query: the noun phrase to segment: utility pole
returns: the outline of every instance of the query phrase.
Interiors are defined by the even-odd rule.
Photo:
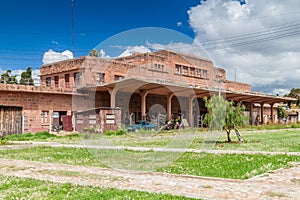
[[[74,54],[74,0],[72,0],[72,50]]]

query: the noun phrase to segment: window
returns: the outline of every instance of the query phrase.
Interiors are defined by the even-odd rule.
[[[201,69],[196,69],[196,77],[201,77]]]
[[[158,71],[164,71],[164,65],[162,64],[154,64],[153,66],[153,70]]]
[[[65,74],[65,87],[68,88],[70,87],[70,75],[69,74]]]
[[[89,124],[91,125],[95,125],[97,123],[96,120],[96,115],[95,114],[93,115],[89,115]]]
[[[42,111],[41,114],[41,122],[42,124],[49,123],[49,111]]]
[[[80,74],[78,73],[74,73],[74,82],[76,87],[78,87],[80,84]]]
[[[76,124],[83,124],[83,115],[77,115],[76,118]]]
[[[104,83],[105,75],[104,73],[97,73],[97,77],[96,81],[99,85],[99,83]]]
[[[190,76],[195,76],[195,68],[190,68]]]
[[[188,75],[188,67],[184,66],[183,65],[182,74],[184,75]]]
[[[54,79],[56,89],[57,88],[59,87],[59,76],[55,76]]]
[[[106,124],[115,124],[115,115],[113,114],[106,114]]]
[[[175,66],[176,74],[181,74],[181,66],[176,64]]]
[[[207,78],[207,70],[202,70],[202,76],[203,78]]]
[[[116,75],[114,75],[114,80],[116,81],[124,79],[124,76]]]
[[[46,80],[46,85],[47,87],[51,87],[51,77],[47,77]]]
[[[220,75],[216,75],[216,79],[218,80],[222,80],[224,78]]]

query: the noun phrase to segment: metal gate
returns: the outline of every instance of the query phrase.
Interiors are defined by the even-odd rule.
[[[22,107],[16,107],[4,106],[0,106],[0,137],[2,137],[6,135],[15,134],[21,134],[22,132]]]

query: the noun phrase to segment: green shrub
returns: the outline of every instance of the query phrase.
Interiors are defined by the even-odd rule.
[[[0,141],[0,145],[7,145],[8,143],[6,139],[1,138]]]
[[[119,135],[126,135],[127,133],[127,131],[126,130],[121,128],[121,129],[115,131],[111,130],[105,132],[104,134],[109,136],[116,135],[116,136]]]

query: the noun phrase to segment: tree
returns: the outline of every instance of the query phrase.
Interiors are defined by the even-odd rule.
[[[278,118],[280,119],[284,119],[288,117],[288,115],[285,108],[283,107],[278,107]]]
[[[89,54],[90,56],[94,57],[98,57],[99,55],[97,50],[96,49],[92,49]]]
[[[296,104],[299,108],[300,104],[300,88],[292,88],[289,93],[289,94],[284,95],[287,97],[292,97],[298,99],[292,103]]]
[[[32,70],[30,66],[26,69],[26,71],[21,73],[21,80],[20,78],[19,84],[24,85],[34,85],[34,81],[32,77]]]
[[[11,70],[7,70],[6,72],[2,74],[0,79],[0,83],[11,84],[16,84],[18,83],[16,77],[16,76],[11,75]]]
[[[246,117],[243,112],[246,108],[240,104],[234,105],[236,104],[232,101],[227,101],[221,96],[213,96],[208,100],[205,96],[203,99],[208,110],[208,112],[205,116],[204,120],[204,124],[208,125],[211,131],[218,131],[225,130],[227,134],[227,138],[228,142],[231,142],[230,132],[238,126],[244,126],[246,123]]]

